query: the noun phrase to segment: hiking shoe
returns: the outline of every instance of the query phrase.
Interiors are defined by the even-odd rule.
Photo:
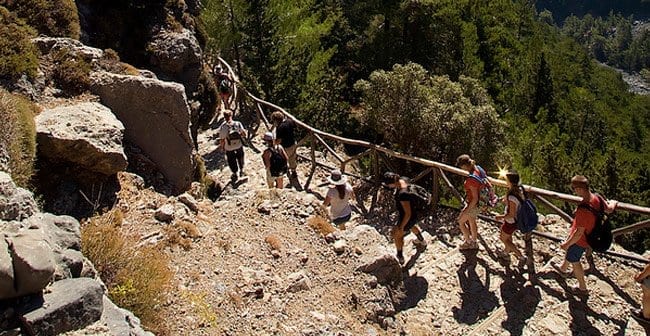
[[[589,290],[587,289],[580,289],[579,287],[575,286],[571,287],[569,287],[569,291],[575,295],[584,296],[588,296],[589,294]]]
[[[414,241],[413,239],[413,244],[415,248],[419,250],[423,250],[426,248],[427,244],[428,243],[424,240],[415,239]]]
[[[246,176],[246,174],[243,169],[241,171],[240,169],[239,176],[242,177]]]
[[[467,241],[468,242],[463,242],[458,248],[461,250],[468,250],[472,249],[472,245],[473,246],[471,242]]]
[[[237,178],[237,173],[233,173],[230,178],[232,179],[230,180],[234,182],[237,181],[238,177]]]
[[[565,279],[569,277],[571,274],[571,272],[565,271],[562,270],[561,267],[556,264],[555,261],[551,261],[550,265],[551,265],[556,272],[557,273],[563,278]]]
[[[297,179],[297,172],[295,171],[291,172],[289,175],[290,177],[295,179],[296,177]]]

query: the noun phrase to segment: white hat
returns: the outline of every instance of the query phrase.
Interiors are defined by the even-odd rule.
[[[337,185],[344,185],[347,181],[347,180],[346,176],[342,174],[340,170],[336,169],[331,171],[331,174],[329,178],[328,176],[328,181],[330,184]]]
[[[266,132],[263,136],[263,140],[267,141],[271,141],[274,140],[274,136],[272,132]]]

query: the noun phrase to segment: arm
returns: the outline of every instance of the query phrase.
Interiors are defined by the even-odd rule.
[[[226,140],[225,138],[220,138],[220,145],[219,147],[221,151],[224,151],[225,150],[225,146]]]
[[[511,200],[507,198],[508,208],[508,213],[507,213],[500,215],[495,216],[496,221],[497,220],[502,220],[504,221],[510,219],[515,219],[516,217],[515,203],[511,201]]]
[[[325,207],[329,206],[331,201],[331,197],[328,195],[323,202],[323,206]]]
[[[640,283],[641,282],[647,277],[650,276],[650,263],[646,265],[644,269],[635,276],[635,281]]]
[[[468,208],[474,208],[478,206],[479,191],[477,190],[479,189],[474,186],[470,187],[470,189],[472,197],[472,201],[469,205],[468,203]]]
[[[561,248],[565,250],[566,250],[572,245],[576,243],[582,236],[584,234],[585,228],[581,226],[578,226],[575,232],[569,236],[565,242],[561,244]]]
[[[265,168],[267,168],[267,170],[270,166],[270,152],[269,150],[265,150],[262,156]]]

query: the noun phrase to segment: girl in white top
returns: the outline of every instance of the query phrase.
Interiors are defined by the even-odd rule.
[[[351,211],[350,200],[354,198],[354,193],[352,187],[347,181],[346,177],[338,170],[332,170],[329,178],[328,179],[330,186],[323,204],[326,207],[331,205],[330,212],[330,218],[334,224],[344,227],[344,223],[348,221],[351,217]]]
[[[523,267],[526,263],[526,259],[518,248],[514,244],[512,238],[513,233],[517,230],[517,223],[516,225],[518,207],[524,198],[523,189],[519,184],[520,180],[518,173],[514,171],[511,171],[506,174],[506,181],[509,189],[507,194],[503,198],[506,205],[504,214],[495,215],[495,219],[502,222],[500,233],[500,240],[505,244],[505,253],[512,253],[519,259],[518,267]]]

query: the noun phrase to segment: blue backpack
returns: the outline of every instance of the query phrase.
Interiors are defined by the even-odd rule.
[[[527,233],[533,231],[536,227],[539,221],[536,207],[532,201],[527,197],[525,192],[521,186],[522,194],[524,195],[524,199],[522,199],[518,196],[513,194],[520,202],[517,212],[516,217],[516,221],[519,231],[523,233]]]
[[[480,174],[476,175],[470,172],[469,177],[477,180],[481,184],[481,188],[479,190],[479,205],[485,205],[489,207],[495,207],[498,202],[498,197],[494,191],[492,186],[484,169],[476,164],[476,168]]]

